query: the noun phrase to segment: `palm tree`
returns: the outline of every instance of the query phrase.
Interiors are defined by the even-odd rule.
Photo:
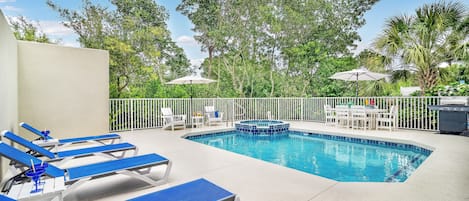
[[[438,65],[444,62],[450,63],[466,56],[468,43],[467,26],[467,14],[464,7],[461,3],[455,2],[445,3],[444,1],[431,4],[427,4],[417,9],[415,15],[410,16],[405,15],[394,17],[388,20],[382,35],[375,40],[374,46],[385,55],[399,60],[405,64],[415,66],[418,83],[423,93],[437,84],[439,76]]]

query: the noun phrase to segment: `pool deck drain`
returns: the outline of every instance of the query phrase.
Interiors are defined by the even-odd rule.
[[[239,195],[242,201],[296,201],[367,200],[469,200],[469,192],[467,188],[469,184],[469,137],[437,134],[430,132],[408,130],[386,131],[368,131],[345,129],[325,126],[321,123],[303,122],[291,122],[291,128],[298,130],[305,130],[363,138],[383,139],[399,142],[415,142],[415,145],[433,148],[433,152],[405,182],[401,183],[366,182],[339,182],[295,170],[226,151],[181,138],[185,134],[221,129],[227,129],[226,124],[216,126],[174,131],[164,131],[160,129],[153,129],[122,132],[123,140],[139,146],[139,154],[157,152],[173,161],[173,167],[167,184],[155,187],[151,187],[135,179],[130,179],[124,176],[114,176],[89,182],[70,193],[64,200],[101,200],[105,201],[118,200],[124,200],[172,186],[198,178],[203,177]],[[153,177],[162,177],[162,169],[156,169],[152,171]],[[75,162],[66,166],[75,166]]]

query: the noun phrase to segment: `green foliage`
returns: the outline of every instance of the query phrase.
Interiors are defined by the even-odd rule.
[[[90,0],[82,0],[83,9],[78,11],[62,8],[51,0],[47,0],[47,4],[64,18],[64,25],[74,30],[79,36],[79,42],[84,47],[108,50],[110,55],[110,98],[156,96],[160,94],[166,94],[167,89],[159,89],[167,87],[160,84],[167,80],[186,75],[190,64],[182,49],[172,41],[166,23],[168,15],[166,10],[152,0],[110,0],[115,8],[111,10],[92,3]]]
[[[413,65],[416,69],[416,77],[419,85],[423,92],[430,89],[439,83],[439,72],[438,65],[443,62],[447,62],[451,63],[460,60],[467,60],[468,54],[468,40],[469,33],[467,27],[467,13],[463,4],[452,2],[437,2],[430,4],[426,4],[416,10],[414,15],[409,16],[405,15],[394,17],[388,20],[382,35],[375,40],[375,47],[391,59],[399,58],[404,64]]]
[[[451,83],[448,85],[438,85],[434,87],[426,92],[426,95],[431,96],[469,96],[469,84],[454,82],[455,83]]]
[[[271,1],[267,0],[253,1],[248,0],[234,1],[183,0],[177,10],[188,17],[193,23],[196,34],[196,40],[202,44],[202,50],[209,52],[209,58],[202,65],[205,75],[218,81],[215,89],[206,93],[223,97],[240,97],[315,96],[320,95],[335,96],[347,94],[346,85],[327,78],[335,72],[356,67],[356,63],[353,58],[349,58],[350,53],[349,49],[354,47],[353,41],[360,39],[356,30],[364,24],[363,14],[377,1],[367,0],[358,2],[345,0],[333,1],[322,0],[318,1]]]
[[[444,96],[469,96],[469,68],[465,65],[459,65],[455,64],[445,68],[440,69],[441,80],[441,84],[437,85],[426,92],[426,95],[433,96],[441,95]]]
[[[469,83],[469,65],[467,64],[457,65],[459,64],[454,64],[450,66],[445,68],[440,69],[440,76],[441,84],[446,85],[447,85],[456,81],[460,82],[458,81],[462,80],[466,82],[464,83]]]
[[[13,30],[13,33],[17,40],[33,41],[43,43],[53,43],[47,36],[46,34],[41,31],[38,24],[33,24],[33,22],[29,21],[23,16],[19,16],[17,19],[9,18],[9,21]]]

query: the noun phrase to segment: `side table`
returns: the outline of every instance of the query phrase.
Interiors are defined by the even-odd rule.
[[[203,126],[204,116],[192,116],[191,120],[192,118],[191,124],[192,122],[192,128],[196,128],[194,127],[198,126],[196,127]]]
[[[12,186],[7,195],[12,198],[16,199],[19,201],[35,200],[39,200],[48,199],[53,200],[56,198],[61,201],[63,200],[62,193],[65,190],[64,177],[59,177],[55,178],[51,178],[42,180],[43,184],[40,184],[40,188],[42,188],[42,191],[35,193],[30,193],[35,187],[33,181],[15,185]]]

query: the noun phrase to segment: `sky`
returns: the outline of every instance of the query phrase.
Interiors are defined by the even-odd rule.
[[[77,40],[77,35],[71,30],[61,25],[61,20],[60,16],[46,5],[46,0],[0,0],[0,8],[7,17],[23,16],[38,23],[43,32],[53,39],[60,39],[62,45],[68,46],[79,47]],[[381,0],[372,7],[365,15],[366,24],[357,31],[363,40],[355,42],[358,46],[355,52],[359,52],[364,49],[369,48],[374,39],[378,37],[385,24],[386,20],[394,16],[405,14],[413,14],[415,9],[427,3],[437,2],[440,0]],[[157,4],[164,6],[169,14],[170,18],[167,22],[168,29],[170,30],[172,39],[183,49],[193,65],[198,66],[209,55],[205,52],[202,52],[199,44],[195,41],[193,37],[195,33],[192,31],[193,25],[187,17],[176,11],[176,7],[182,1],[178,0],[156,0]],[[73,9],[81,9],[81,4],[82,0],[52,0],[62,7]],[[91,0],[96,3],[110,8],[109,0]],[[469,0],[460,0],[464,5],[469,9]]]

